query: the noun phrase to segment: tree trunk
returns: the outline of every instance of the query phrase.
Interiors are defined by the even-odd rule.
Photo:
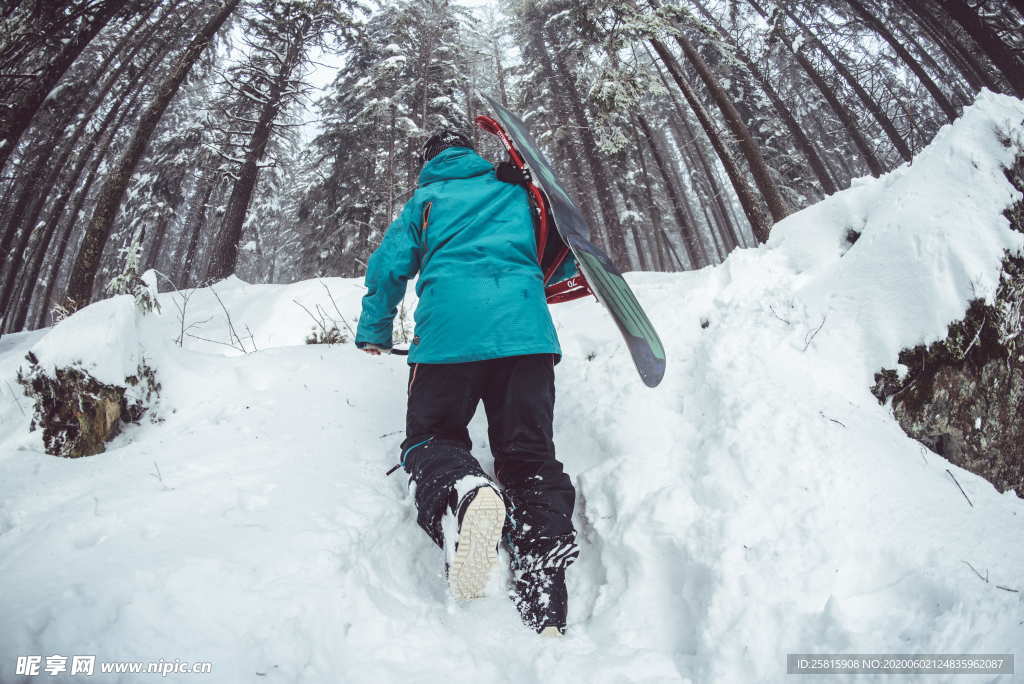
[[[765,242],[768,238],[772,223],[770,218],[765,212],[740,170],[734,159],[722,140],[709,115],[684,77],[678,63],[674,57],[660,41],[650,37],[649,42],[661,59],[700,123],[723,165],[742,206],[758,242]]]
[[[556,50],[553,56],[549,54],[544,37],[539,36],[536,41],[543,58],[554,66],[554,74],[559,78],[551,83],[554,88],[560,83],[563,88],[576,126],[581,137],[584,155],[590,169],[607,238],[609,255],[615,262],[617,254],[621,260],[628,262],[628,254],[622,229],[619,220],[608,172],[598,154],[597,145],[587,119],[583,103],[575,83]]]
[[[730,131],[736,139],[745,158],[755,183],[771,214],[773,221],[780,221],[789,214],[789,209],[781,196],[761,153],[735,106],[693,45],[683,34],[676,34],[675,40],[704,83],[722,115]]]
[[[29,262],[27,271],[22,276],[22,290],[21,301],[15,314],[7,327],[8,331],[18,330],[23,326],[26,319],[34,287],[51,241],[58,227],[65,208],[74,190],[76,184],[101,139],[107,137],[108,142],[102,148],[94,166],[92,176],[124,121],[135,111],[135,106],[143,90],[137,89],[129,99],[127,92],[122,93],[117,102],[106,114],[100,126],[80,154],[60,194],[54,202],[46,221],[39,231],[39,238],[35,247],[35,252]],[[17,262],[12,262],[11,273],[19,264],[26,250],[22,249],[17,252]],[[92,183],[91,179],[85,187],[83,195]],[[5,281],[5,288],[10,287],[10,281]],[[68,231],[73,230],[73,224]]]
[[[938,0],[939,3],[952,18],[973,38],[1011,86],[1018,97],[1024,97],[1024,65],[1011,49],[972,7],[962,0]]]
[[[2,170],[39,108],[67,70],[85,48],[99,32],[124,6],[128,0],[104,0],[95,6],[93,16],[78,34],[66,39],[58,53],[43,68],[37,78],[22,80],[17,91],[5,94],[13,99],[0,117],[0,170]]]
[[[684,212],[683,205],[686,199],[681,197],[679,192],[673,181],[672,174],[659,147],[653,131],[643,115],[636,114],[636,119],[647,142],[649,150],[661,177],[677,223],[679,232],[683,236],[686,247],[691,268],[698,268],[709,263],[706,252],[697,237],[692,220],[688,218]]]
[[[8,234],[19,236],[18,243],[8,255],[6,272],[0,287],[0,301],[9,305],[14,302],[10,297],[14,282],[27,251],[29,241],[36,233],[37,222],[61,173],[95,113],[117,79],[122,76],[134,54],[134,50],[126,58],[122,65],[112,73],[100,87],[92,105],[81,117],[73,132],[67,138],[55,161],[51,165],[45,179],[40,180],[47,159],[44,155],[28,176],[26,186],[11,216]],[[135,78],[120,91],[116,103],[109,109],[71,175],[65,179],[66,186],[59,196],[66,204],[67,198],[83,169],[87,156],[95,148],[96,142],[121,110],[125,99],[134,91],[133,102],[137,99],[146,75],[159,56],[157,48]],[[6,305],[0,305],[0,315],[6,311]],[[31,205],[26,217],[24,209]],[[47,228],[52,236],[53,226]],[[42,241],[47,242],[50,238],[44,237]]]
[[[749,55],[732,36],[728,34],[710,11],[700,2],[694,3],[705,19],[711,23],[717,33],[717,37],[729,45],[732,52],[746,68],[752,77],[769,99],[775,111],[790,132],[794,144],[808,162],[824,193],[834,194],[838,189],[813,144],[770,80]]]
[[[731,244],[729,251],[733,248],[742,244],[740,234],[731,218],[731,214],[725,205],[725,192],[720,188],[717,175],[706,155],[703,147],[692,128],[684,110],[678,99],[670,95],[669,98],[672,103],[675,114],[676,124],[671,127],[676,140],[677,146],[681,149],[686,149],[692,145],[702,171],[702,177],[709,187],[708,194],[712,197],[717,208],[721,221],[716,228],[718,232],[729,236]],[[667,93],[671,92],[670,84],[660,69],[655,70]],[[684,127],[686,135],[681,135],[678,129],[680,125]],[[692,142],[687,143],[684,138]]]
[[[231,193],[227,208],[206,274],[206,279],[211,281],[226,278],[234,272],[237,264],[238,248],[248,210],[259,175],[259,165],[264,157],[273,132],[273,125],[282,108],[285,89],[293,71],[298,63],[302,47],[301,43],[306,27],[302,26],[289,42],[287,52],[271,85],[246,150],[246,155]]]
[[[69,278],[67,297],[69,307],[77,309],[87,304],[90,298],[103,249],[108,239],[131,177],[161,117],[191,69],[229,15],[235,10],[240,0],[223,0],[221,5],[178,58],[154,96],[143,112],[128,145],[109,173],[96,201],[96,206]]]
[[[804,111],[812,139],[817,140],[822,153],[822,159],[840,188],[846,187],[854,177],[863,175],[862,167],[854,168],[850,163],[860,157],[849,136],[842,135],[832,125],[826,125],[823,119],[823,109],[820,100],[812,98],[816,88],[808,88],[802,83],[793,91],[799,111]]]
[[[912,30],[898,19],[890,18],[890,22],[895,26],[901,40],[906,42],[914,51],[924,66],[928,68],[932,73],[941,74],[948,69],[939,64],[929,51],[917,38]],[[949,79],[951,90],[958,101],[962,104],[969,104],[973,99],[973,94],[964,90],[965,80],[961,72],[961,79]],[[954,61],[953,64],[959,68],[959,64]],[[969,89],[971,84],[967,83]]]
[[[804,55],[796,51],[794,55],[800,65],[804,68],[812,82],[826,100],[839,119],[863,158],[871,174],[875,176],[880,176],[885,172],[885,168],[879,160],[867,139],[863,135],[853,113],[841,102],[833,89],[828,84],[823,77]],[[901,137],[897,136],[900,144],[905,146]],[[872,102],[871,107],[878,107]]]
[[[666,167],[669,171],[676,185],[679,195],[682,199],[682,208],[692,235],[692,242],[698,246],[698,253],[694,268],[699,268],[716,262],[709,251],[702,226],[693,208],[694,203],[690,201],[689,194],[692,184],[688,187],[686,180],[690,178],[690,173],[683,154],[681,148],[673,150],[668,131],[663,127],[659,129],[653,129],[656,144],[661,151]],[[710,232],[714,233],[715,227],[708,223],[707,227]],[[713,234],[710,238],[710,244],[714,246],[714,239]]]
[[[651,222],[651,230],[648,234],[648,244],[653,241],[654,247],[649,256],[649,261],[653,263],[655,270],[668,271],[668,261],[662,245],[657,235],[661,230],[661,215],[654,198],[650,181],[638,184],[642,187],[646,218]],[[641,178],[650,178],[644,152],[644,147],[637,132],[636,127],[630,126],[629,130],[636,152]]]
[[[158,263],[161,251],[166,235],[168,227],[174,214],[169,206],[164,212],[158,223],[147,255],[143,262],[142,269],[143,272],[157,268]]]
[[[582,186],[587,180],[582,166],[583,155],[573,137],[556,135],[552,143],[558,153],[557,158],[568,164],[570,177],[566,181],[570,194],[583,214],[588,226],[595,232],[600,228],[592,203],[592,193],[585,192]],[[553,130],[558,131],[571,120],[568,108],[557,85],[558,81],[546,50],[538,49],[537,35],[532,35],[529,45],[537,55],[537,60],[551,96],[551,104],[555,114]],[[596,243],[600,243],[597,235],[591,235],[590,239]]]
[[[713,232],[713,239],[716,233],[719,241],[723,243],[724,256],[743,243],[725,204],[725,198],[718,182],[717,175],[695,135],[689,121],[677,116],[678,121],[669,128],[677,146],[688,158],[688,164],[701,170],[699,176],[703,182],[702,190],[705,196],[705,203],[712,205],[712,214],[716,219],[708,224]],[[680,127],[685,128],[685,137]],[[687,140],[693,141],[686,145]]]
[[[500,101],[503,107],[509,107],[509,98],[507,92],[505,70],[501,58],[499,46],[499,41],[496,36],[491,44],[492,56],[494,62],[495,73]]]
[[[786,10],[786,14],[810,40],[810,44],[822,53],[843,80],[854,92],[873,118],[883,130],[896,150],[905,161],[910,161],[913,156],[903,137],[896,128],[892,121],[875,100],[867,92],[841,59],[818,38],[799,18],[794,12]],[[860,134],[859,128],[850,113],[836,110],[845,126],[847,122],[843,115],[849,116],[856,134],[847,126],[855,143],[862,152],[870,146]],[[797,50],[796,54],[798,59],[813,69],[809,62]],[[872,169],[873,175],[880,175],[884,170],[879,162],[875,159],[879,171]],[[822,90],[823,95],[833,104],[829,94]],[[813,81],[816,75],[821,78],[816,69],[814,74],[809,73]],[[834,92],[831,97],[835,98]]]
[[[792,42],[786,34],[779,23],[781,38],[813,84],[821,93],[842,123],[848,134],[861,154],[872,175],[878,176],[884,173],[884,169],[868,142],[860,132],[859,127],[853,114],[838,98],[833,90],[827,83],[822,75],[798,49],[794,50]],[[770,19],[768,13],[762,8],[757,0],[748,0],[748,4],[766,20]],[[843,66],[836,60],[839,67]]]
[[[682,258],[672,243],[664,229],[664,223],[656,234],[657,238],[665,252],[671,255],[676,265],[676,270],[681,271],[687,270],[687,264]]]
[[[951,62],[955,64],[974,92],[985,86],[996,93],[1002,91],[996,82],[974,54],[972,50],[966,48],[960,39],[947,24],[937,19],[927,1],[908,3],[908,8],[914,15],[918,24],[932,40],[944,51]]]
[[[45,318],[57,284],[67,248],[75,232],[76,225],[92,186],[98,174],[101,164],[105,160],[116,137],[116,132],[123,121],[119,120],[114,126],[100,150],[95,157],[87,177],[78,192],[78,196],[62,230],[58,229],[61,237],[46,280],[46,287],[40,299],[40,305],[34,327],[42,327],[47,324]],[[124,110],[122,117],[134,112],[135,99],[133,99]],[[51,212],[51,218],[59,227],[61,217],[59,213]],[[141,94],[141,90],[136,92],[136,97]]]
[[[623,229],[627,239],[627,244],[631,244],[637,258],[629,260],[629,270],[639,269],[641,271],[649,270],[648,252],[643,243],[636,218],[640,215],[639,207],[641,200],[638,194],[638,188],[619,176],[614,183],[623,202],[624,209],[630,221],[623,223]]]
[[[860,0],[846,0],[850,5],[869,27],[877,33],[895,52],[921,82],[928,91],[950,121],[956,120],[957,115],[956,109],[937,85],[913,56],[893,35],[878,18],[871,13]]]
[[[184,254],[178,253],[179,268],[176,272],[175,278],[178,288],[186,288],[194,268],[200,235],[206,222],[206,213],[211,196],[216,185],[216,177],[208,170],[204,170],[204,175],[198,192],[199,196],[199,201],[193,205],[191,213],[183,229],[182,240],[188,239]]]
[[[83,114],[80,110],[85,96],[72,105],[62,102],[64,111],[61,116],[48,125],[48,129],[32,147],[36,151],[35,160],[29,170],[16,174],[22,182],[18,198],[12,204],[10,195],[15,194],[18,184],[12,181],[9,193],[0,206],[12,206],[11,210],[3,215],[7,226],[0,238],[0,254],[5,255],[8,268],[23,249],[24,245],[10,253],[11,243],[18,235],[19,229],[30,230],[35,224],[35,216],[25,221],[25,212],[33,200],[37,207],[32,213],[38,216],[39,205],[45,202],[52,192],[52,187],[68,156],[83,134],[86,127],[109,92],[125,72],[135,54],[154,34],[158,24],[154,24],[140,39],[136,37],[134,46],[121,60],[120,65],[104,79],[103,83],[91,92],[92,102]],[[129,40],[150,17],[155,6],[141,17],[138,22],[126,30],[125,34],[94,70],[93,75],[104,75],[115,57],[119,56]],[[58,164],[49,164],[54,156],[53,152],[60,144],[62,139],[64,143]],[[51,171],[45,183],[39,180],[48,163]],[[76,115],[79,120],[73,132],[68,136],[67,131]],[[0,290],[0,314],[4,309],[5,296]]]

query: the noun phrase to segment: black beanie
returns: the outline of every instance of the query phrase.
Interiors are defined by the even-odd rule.
[[[457,131],[450,129],[442,129],[431,136],[424,144],[422,151],[422,162],[425,163],[432,159],[445,149],[452,147],[465,147],[473,150],[473,145],[469,138]]]

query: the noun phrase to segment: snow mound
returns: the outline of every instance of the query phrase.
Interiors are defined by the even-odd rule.
[[[384,477],[403,435],[406,368],[397,357],[369,358],[349,345],[302,345],[316,315],[323,311],[354,326],[363,289],[357,280],[329,279],[285,285],[250,285],[234,279],[191,293],[184,318],[177,315],[183,294],[160,294],[162,313],[140,317],[118,299],[94,304],[51,330],[0,339],[0,375],[9,381],[30,347],[46,363],[73,358],[116,376],[140,353],[151,359],[163,385],[162,423],[129,427],[96,457],[67,461],[42,454],[38,435],[29,433],[26,401],[8,392],[0,412],[0,681],[12,681],[16,655],[96,654],[99,661],[212,661],[211,681],[620,681],[769,682],[784,679],[787,652],[1014,652],[1024,639],[1024,578],[1024,503],[910,441],[869,391],[875,370],[896,365],[899,349],[940,339],[972,298],[993,295],[1004,250],[1021,250],[1024,237],[1010,230],[1001,212],[1019,197],[1001,171],[1024,147],[1024,102],[986,93],[909,165],[861,183],[781,222],[765,247],[738,251],[720,266],[686,274],[632,274],[628,277],[665,340],[669,371],[658,389],[643,387],[613,326],[591,300],[553,308],[565,355],[557,370],[556,447],[578,487],[576,520],[583,555],[570,572],[570,635],[556,644],[526,632],[496,580],[493,596],[465,605],[447,599],[441,554],[418,528],[403,475]],[[477,456],[491,468],[482,414],[470,425]]]

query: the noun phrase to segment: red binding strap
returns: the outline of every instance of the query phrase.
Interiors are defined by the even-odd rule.
[[[570,253],[568,246],[564,246],[544,274],[545,292],[547,302],[551,304],[574,300],[593,293],[582,273],[570,279],[552,284],[548,282]],[[530,181],[526,186],[538,214],[537,239],[537,255],[538,263],[542,263],[550,227],[549,207],[546,198],[540,188]],[[498,137],[507,151],[511,162],[518,168],[522,170],[526,169],[525,159],[515,147],[510,137],[501,125],[494,119],[485,115],[480,115],[475,118],[476,125],[483,130]]]
[[[539,264],[542,260],[549,232],[548,208],[543,194],[539,188],[531,182],[526,185],[538,214],[537,241],[537,257]],[[476,116],[475,122],[479,128],[498,137],[509,155],[511,162],[521,170],[527,169],[525,160],[515,147],[512,140],[498,122],[492,118],[484,115]]]
[[[560,282],[549,285],[545,288],[546,301],[550,304],[559,303],[574,300],[592,294],[585,277],[581,274]]]

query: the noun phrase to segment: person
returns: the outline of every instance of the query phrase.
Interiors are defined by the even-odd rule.
[[[414,337],[410,345],[406,429],[398,464],[409,476],[420,526],[444,552],[449,590],[458,599],[481,597],[496,564],[499,542],[509,551],[513,580],[510,595],[525,624],[544,635],[564,635],[568,601],[564,571],[579,556],[572,519],[576,491],[556,456],[553,441],[554,367],[562,354],[546,301],[533,224],[533,212],[524,187],[506,165],[495,168],[475,151],[470,140],[459,131],[441,130],[425,141],[417,188],[369,260],[355,345],[372,355],[391,350],[393,320],[410,278],[418,274]],[[473,456],[467,426],[482,400],[487,417],[489,442],[499,489]]]

